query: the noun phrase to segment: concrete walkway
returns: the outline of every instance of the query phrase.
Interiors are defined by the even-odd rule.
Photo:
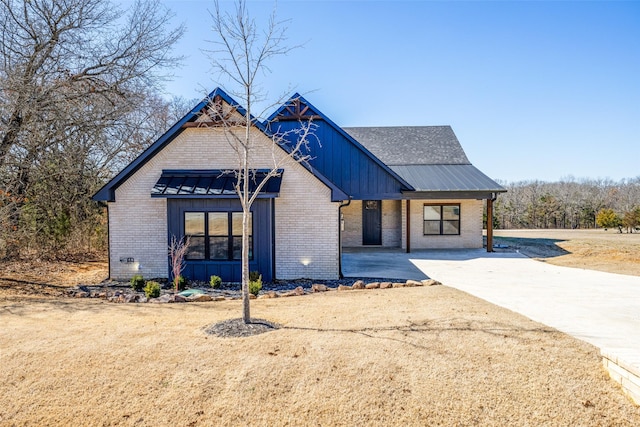
[[[343,258],[343,271],[346,276],[368,277],[362,266],[376,264],[376,277],[423,278],[422,276],[410,277],[417,269],[424,275],[493,303],[524,315],[531,319],[555,328],[598,347],[603,353],[617,357],[627,366],[640,373],[640,277],[555,266],[530,259],[518,253],[488,253],[483,250],[431,250],[409,253],[344,253]],[[359,257],[366,261],[360,264]]]

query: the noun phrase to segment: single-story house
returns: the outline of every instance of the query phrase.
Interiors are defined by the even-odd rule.
[[[467,158],[452,129],[448,126],[341,128],[297,93],[265,121],[253,127],[252,173],[258,178],[273,166],[273,156],[287,156],[286,145],[273,147],[271,135],[290,135],[303,121],[312,120],[318,144],[310,149],[311,158],[305,163],[288,162],[260,191],[251,209],[250,270],[259,270],[265,280],[302,278],[335,279],[341,275],[340,262],[343,247],[372,247],[412,249],[441,248],[482,248],[484,200],[490,217],[492,203],[498,193],[507,191],[474,167]],[[238,158],[225,136],[225,129],[204,113],[213,101],[244,110],[219,87],[194,108],[94,195],[94,200],[106,202],[108,213],[109,247],[109,274],[112,279],[127,279],[136,274],[152,277],[169,277],[168,246],[172,237],[191,237],[184,274],[189,279],[206,280],[215,273],[227,281],[240,281],[241,207],[233,188]]]

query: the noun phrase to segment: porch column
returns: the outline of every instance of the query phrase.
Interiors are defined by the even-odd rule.
[[[487,252],[493,252],[493,199],[488,197],[487,202]]]
[[[406,201],[406,253],[410,253],[411,252],[410,243],[411,230],[410,225],[410,219],[411,215],[410,212],[410,201],[408,198]]]

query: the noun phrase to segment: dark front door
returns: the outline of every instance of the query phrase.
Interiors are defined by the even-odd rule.
[[[382,245],[381,236],[381,200],[365,200],[363,203],[363,245]]]

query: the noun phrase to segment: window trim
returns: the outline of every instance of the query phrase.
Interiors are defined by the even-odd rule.
[[[461,216],[461,203],[423,203],[423,236],[461,236],[461,223],[462,225]],[[428,206],[431,207],[440,207],[440,220],[430,220],[425,219],[424,214],[424,208]],[[449,220],[444,219],[443,211],[445,206],[454,206],[458,208],[458,220]],[[428,222],[437,222],[439,223],[439,233],[427,233],[424,225]],[[457,221],[457,233],[444,233],[444,222],[452,222]]]
[[[240,238],[243,236],[233,234],[233,218],[234,214],[242,214],[242,211],[218,210],[213,211],[191,210],[185,210],[182,214],[182,224],[183,234],[185,238],[192,235],[186,235],[186,218],[187,214],[199,213],[204,214],[204,236],[196,236],[199,237],[204,237],[204,258],[190,258],[185,253],[185,260],[191,262],[238,262],[242,260],[234,257],[234,253],[233,246],[234,238]],[[211,235],[209,231],[209,214],[223,213],[227,214],[227,232],[226,236],[217,235]],[[211,242],[210,238],[221,238],[227,238],[227,258],[223,259],[217,258],[211,258],[211,251],[210,246]],[[249,260],[254,261],[254,247],[253,212],[250,212],[251,216],[251,228],[249,238]]]

